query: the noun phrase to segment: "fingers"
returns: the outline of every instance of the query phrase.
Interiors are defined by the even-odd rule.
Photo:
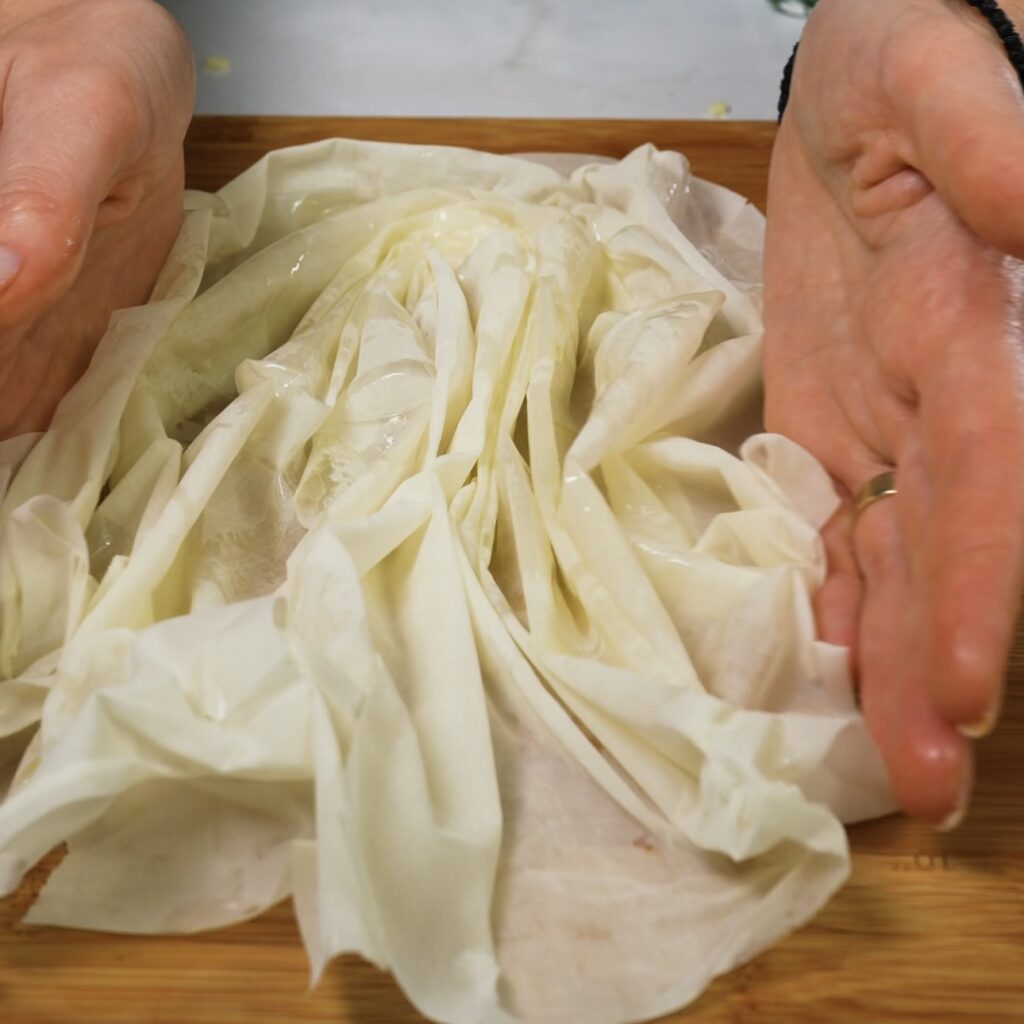
[[[967,809],[973,784],[974,762],[971,742],[954,729],[935,709],[926,686],[917,680],[910,680],[898,693],[894,713],[898,724],[894,731],[893,747],[888,758],[889,778],[894,795],[908,814],[946,830],[955,827],[962,819]]]
[[[851,544],[851,508],[845,502],[821,531],[827,560],[828,572],[826,579],[815,596],[814,609],[820,638],[826,642],[849,648],[851,673],[857,674],[857,636],[862,588],[862,582]]]
[[[902,157],[925,175],[954,213],[977,235],[1002,251],[1024,257],[1024,152],[1024,98],[1015,72],[992,31],[975,12],[964,9],[962,17],[920,35],[916,46],[902,48],[885,66],[885,87],[895,108],[902,116],[908,131],[910,149]],[[950,68],[956,68],[956,88],[950,88]]]
[[[4,95],[0,136],[0,329],[33,319],[65,293],[78,274],[100,206],[114,193],[119,180],[135,155],[133,148],[139,141],[138,114],[124,84],[114,74],[98,69],[53,71],[42,77],[31,69],[27,73],[15,66],[9,75]]]
[[[822,532],[829,560],[829,576],[816,598],[816,613],[822,638],[850,646],[866,722],[885,760],[894,796],[909,813],[934,824],[951,823],[965,806],[972,776],[970,744],[933,704],[931,660],[925,653],[933,614],[921,596],[928,593],[927,566],[922,564],[919,549],[932,498],[919,446],[911,436],[896,455],[898,494],[875,501],[854,520],[851,501],[846,503]],[[862,484],[887,468],[864,450],[850,446],[837,467],[850,490],[858,490]]]
[[[1006,336],[1006,326],[978,324],[971,347],[951,346],[944,364],[922,396],[921,412],[927,467],[932,490],[929,514],[921,540],[922,600],[927,611],[929,631],[925,640],[931,693],[938,712],[973,735],[985,733],[995,721],[1024,579],[1024,480],[1018,468],[1024,460],[1024,398],[1020,395],[1021,361],[1017,340]]]
[[[925,548],[926,566],[924,574],[931,584],[924,596],[928,611],[929,633],[925,640],[930,689],[937,711],[973,736],[988,733],[998,716],[1005,666],[1020,601],[1020,517],[1014,525],[1005,522],[1005,511],[986,506],[984,494],[994,495],[996,501],[1007,501],[1008,495],[993,481],[991,460],[986,457],[964,466],[958,474],[947,467],[936,502],[935,519],[929,527]]]
[[[879,500],[864,511],[856,524],[855,538],[858,558],[866,577],[860,624],[859,663],[862,677],[861,704],[869,728],[885,759],[894,796],[909,814],[936,824],[951,824],[965,807],[972,777],[970,743],[934,709],[927,679],[919,654],[926,621],[915,601],[914,582],[906,557],[897,504],[899,496]]]

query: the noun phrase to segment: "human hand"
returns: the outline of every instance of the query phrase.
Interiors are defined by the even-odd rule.
[[[189,46],[172,18],[154,0],[0,0],[0,439],[46,426],[61,397],[83,372],[113,310],[145,301],[180,226],[183,182],[182,141],[192,110],[194,84]]]
[[[969,735],[985,732],[994,722],[1024,576],[1024,373],[1021,332],[1024,299],[1024,234],[1024,107],[1015,73],[990,26],[962,0],[821,0],[807,23],[771,165],[766,250],[765,426],[799,441],[826,466],[846,500],[824,532],[830,572],[816,602],[822,637],[851,647],[865,718],[886,760],[894,793],[909,814],[952,825],[966,805],[973,770]],[[869,478],[895,466],[898,494],[867,507],[854,528],[850,499]]]

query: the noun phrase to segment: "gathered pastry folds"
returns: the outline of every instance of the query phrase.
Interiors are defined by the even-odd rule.
[[[655,1017],[694,999],[710,981],[807,921],[846,879],[849,857],[842,823],[890,810],[883,770],[852,699],[844,652],[815,640],[810,598],[825,574],[818,529],[837,505],[827,476],[801,448],[759,430],[758,214],[732,194],[692,179],[681,156],[644,147],[617,163],[584,163],[568,175],[536,162],[465,151],[336,140],[271,154],[216,195],[189,194],[185,223],[148,306],[117,312],[89,368],[44,434],[0,444],[0,746],[12,760],[0,813],[0,892],[11,892],[34,862],[62,840],[69,848],[26,920],[118,932],[188,932],[242,921],[291,896],[316,977],[330,958],[353,950],[391,972],[422,1013],[441,1022],[628,1022]]]

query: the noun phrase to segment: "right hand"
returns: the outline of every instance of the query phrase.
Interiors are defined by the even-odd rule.
[[[183,180],[182,141],[193,109],[194,81],[190,49],[178,25],[155,0],[3,0],[0,4],[0,439],[45,428],[64,393],[82,374],[115,309],[145,302],[181,224]]]
[[[766,425],[802,443],[830,471],[846,501],[824,533],[831,566],[816,605],[822,636],[853,650],[865,719],[887,763],[894,794],[909,812],[927,821],[955,823],[965,806],[973,769],[970,738],[991,728],[998,713],[1005,662],[1024,579],[1024,181],[1024,108],[1019,82],[993,30],[964,0],[820,0],[809,20],[796,61],[790,101],[778,133],[771,170],[765,264],[766,339],[765,354]],[[878,502],[854,525],[850,499],[870,477],[895,466],[898,494]]]

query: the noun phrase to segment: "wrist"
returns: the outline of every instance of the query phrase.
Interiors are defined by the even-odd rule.
[[[965,0],[964,5],[981,17],[972,18],[976,31],[985,32],[987,38],[1004,53],[1017,76],[1021,87],[1024,87],[1024,44],[1018,31],[1015,19],[1015,0]]]
[[[1024,30],[1024,0],[1001,0],[1001,4],[1006,14],[1014,24],[1018,31]]]

